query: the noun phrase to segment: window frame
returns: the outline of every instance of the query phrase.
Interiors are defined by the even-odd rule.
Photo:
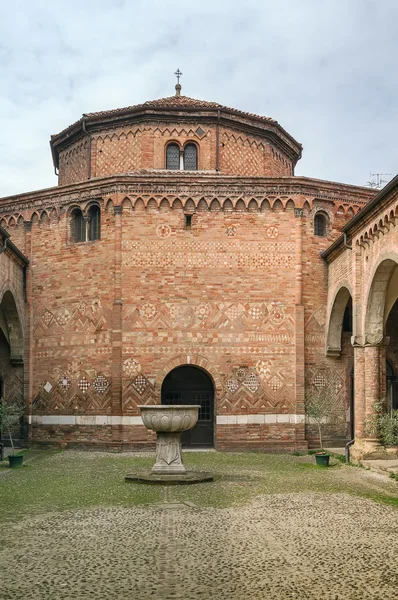
[[[319,237],[327,237],[329,229],[329,219],[327,215],[322,211],[318,211],[314,216],[313,223],[313,230],[314,236]],[[320,224],[320,219],[322,219],[322,230]]]
[[[74,207],[71,212],[70,224],[71,226],[71,240],[73,244],[82,243],[86,242],[86,223],[82,209],[79,207]]]
[[[182,151],[183,153],[183,164],[184,170],[191,171],[196,171],[200,169],[198,169],[199,161],[199,147],[194,141],[190,140],[185,143]],[[190,147],[191,145],[194,149],[195,147],[196,157],[196,168],[194,169],[187,169],[185,165],[186,160],[186,156],[185,154],[188,147]]]
[[[174,141],[170,141],[166,144],[165,153],[165,166],[166,170],[172,170],[174,171],[181,170],[181,147],[179,143],[173,140]],[[178,151],[178,168],[169,167],[168,164],[168,151],[170,147],[176,147]]]

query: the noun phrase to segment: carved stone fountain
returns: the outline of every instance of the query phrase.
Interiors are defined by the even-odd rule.
[[[156,461],[150,472],[134,473],[126,476],[125,481],[141,483],[166,484],[182,484],[197,483],[205,481],[212,481],[213,477],[207,473],[187,471],[183,463],[180,437],[182,432],[193,428],[198,421],[199,405],[143,405],[139,407],[144,425],[157,433],[156,452]]]

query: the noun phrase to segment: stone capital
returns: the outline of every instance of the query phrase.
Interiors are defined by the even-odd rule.
[[[122,205],[117,205],[113,207],[114,214],[117,215],[121,215],[123,211],[123,209]]]

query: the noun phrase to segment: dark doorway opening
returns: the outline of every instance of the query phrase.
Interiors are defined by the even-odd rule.
[[[196,367],[190,366],[182,366],[174,369],[167,375],[163,382],[161,393],[161,402],[166,405],[177,404],[200,405],[198,422],[193,429],[182,433],[181,440],[184,447],[213,447],[214,443],[214,386],[209,376],[202,370]]]

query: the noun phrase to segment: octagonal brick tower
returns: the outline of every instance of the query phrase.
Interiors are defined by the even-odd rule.
[[[263,176],[272,177],[293,175],[295,166],[301,155],[302,147],[273,119],[259,116],[223,106],[217,103],[198,100],[186,96],[176,95],[125,108],[86,114],[77,122],[51,138],[51,147],[55,166],[59,171],[59,186],[95,178],[141,170],[163,170],[168,168],[167,149],[170,144],[177,146],[182,156],[187,145],[192,145],[196,150],[196,163],[185,164],[183,160],[178,164],[173,163],[173,170],[195,170],[241,176]]]
[[[303,148],[274,120],[181,95],[177,85],[176,95],[126,108],[88,114],[50,139],[54,165],[59,171],[59,186],[0,199],[0,222],[29,261],[26,283],[26,318],[23,391],[29,417],[31,441],[36,444],[146,448],[155,442],[140,420],[138,405],[162,403],[199,403],[201,407],[198,423],[183,443],[227,449],[298,450],[314,442],[315,431],[305,425],[304,398],[308,390],[321,389],[325,381],[332,381],[333,404],[338,418],[328,434],[341,444],[349,430],[348,413],[352,351],[346,331],[340,363],[326,353],[327,270],[320,255],[339,235],[344,224],[375,194],[374,190],[293,175]]]

